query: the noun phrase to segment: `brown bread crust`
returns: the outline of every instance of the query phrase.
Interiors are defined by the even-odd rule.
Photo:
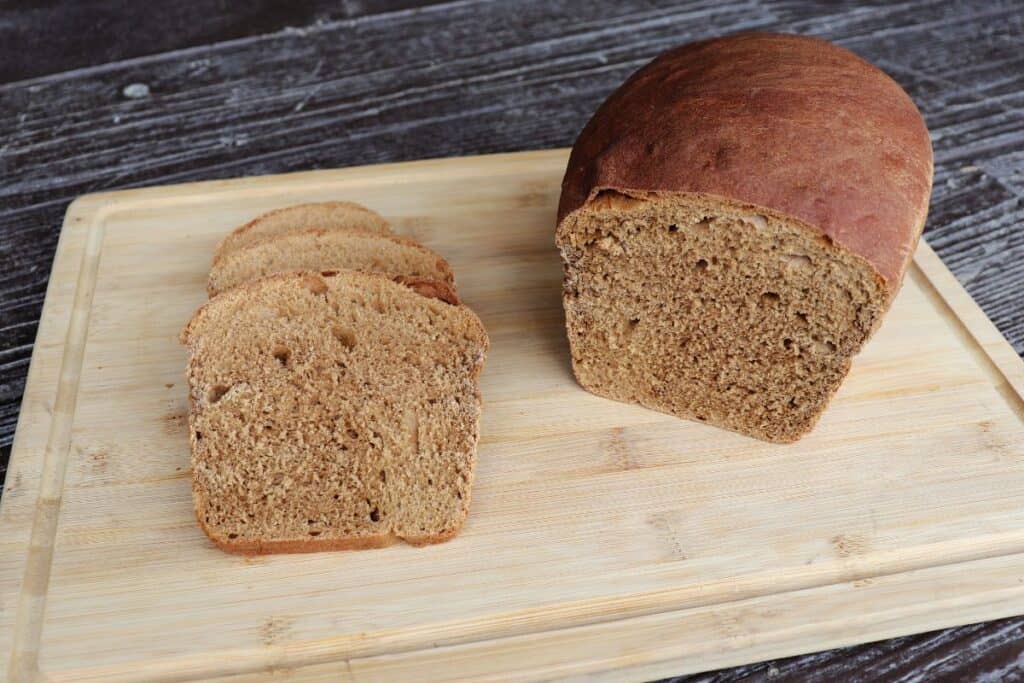
[[[932,181],[932,151],[927,128],[915,104],[895,81],[851,52],[813,37],[752,33],[688,44],[664,54],[639,70],[604,102],[575,142],[563,182],[558,222],[608,189],[642,198],[652,193],[710,195],[760,207],[804,223],[871,263],[886,282],[890,296],[897,290],[912,257],[925,222]]]
[[[462,525],[443,534],[431,535],[401,539],[392,534],[386,534],[371,536],[314,540],[247,540],[227,540],[205,524],[199,509],[194,507],[194,512],[199,525],[208,538],[221,550],[229,553],[249,556],[269,554],[296,554],[333,551],[374,549],[388,547],[401,541],[416,547],[446,542],[455,537],[461,529]]]
[[[388,280],[403,285],[422,296],[440,300],[451,305],[462,305],[454,289],[446,283],[427,279],[402,276],[396,276],[380,273],[336,269],[316,272],[310,271],[294,271],[272,274],[240,285],[230,291],[239,292],[238,296],[248,296],[257,291],[262,281],[299,279],[305,281],[310,288],[323,288],[326,292],[326,286],[321,278],[328,278],[347,275],[356,272],[363,276]],[[215,300],[211,299],[197,309],[179,336],[179,342],[184,345],[189,345],[195,328],[202,316],[214,308]],[[480,330],[484,329],[481,323]]]
[[[255,236],[267,222],[285,218],[294,225],[295,229],[323,227],[319,225],[318,214],[326,213],[349,213],[360,217],[359,226],[350,229],[378,234],[391,234],[390,227],[385,219],[376,212],[358,203],[347,201],[328,201],[287,206],[264,213],[233,230],[221,240],[215,250],[213,262],[215,266],[227,254],[245,244],[249,244],[261,238]],[[270,237],[281,234],[276,232],[268,235]]]
[[[267,257],[266,247],[283,251],[313,244],[349,239],[374,243],[378,254],[384,247],[414,250],[424,256],[427,261],[432,261],[438,279],[454,287],[454,275],[448,262],[439,254],[410,238],[397,235],[366,232],[360,235],[352,235],[355,230],[342,232],[318,228],[308,228],[263,238],[257,242],[236,248],[216,259],[211,269],[207,284],[207,293],[211,298],[238,286],[237,279],[225,272],[240,261],[244,264],[246,258],[255,254]],[[339,264],[330,257],[318,252],[318,266],[333,268]],[[367,262],[347,269],[371,272],[384,272],[373,263]],[[434,277],[415,276],[421,279],[435,281]],[[293,270],[311,270],[307,267],[298,267]],[[341,271],[346,268],[334,268]]]

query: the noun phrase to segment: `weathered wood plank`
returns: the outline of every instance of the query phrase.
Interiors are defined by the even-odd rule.
[[[728,683],[768,681],[779,683],[854,681],[898,681],[907,683],[919,681],[1021,681],[1020,643],[1024,636],[1024,619],[1016,618],[973,625],[796,657],[759,663],[744,667],[670,679],[663,683]]]
[[[252,0],[242,3],[228,3],[221,0],[191,0],[187,2],[141,4],[135,0],[97,0],[44,3],[20,0],[0,4],[0,45],[4,46],[0,69],[0,82],[17,81],[85,67],[195,46],[205,45],[297,27],[437,4],[440,0],[366,0],[339,2],[324,0]]]

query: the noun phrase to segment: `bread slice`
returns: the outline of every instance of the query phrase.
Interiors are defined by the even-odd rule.
[[[470,505],[481,402],[476,384],[489,342],[481,322],[469,309],[433,297],[450,289],[442,283],[396,283],[381,275],[345,271],[321,274],[306,272],[275,275],[243,285],[214,299],[198,310],[181,335],[190,352],[188,367],[194,503],[199,523],[215,544],[228,551],[244,553],[296,552],[381,547],[400,539],[416,546],[450,539],[462,527]]]
[[[357,203],[345,201],[300,204],[268,212],[257,217],[228,234],[217,247],[214,258],[215,263],[229,253],[267,238],[311,228],[351,231],[355,230],[380,234],[390,234],[391,230],[386,220],[375,212]]]
[[[851,361],[880,322],[900,286],[923,229],[932,180],[932,156],[927,127],[912,101],[892,79],[848,51],[814,38],[767,34],[745,34],[691,44],[668,52],[638,71],[601,106],[575,143],[563,183],[556,240],[565,266],[564,303],[574,371],[582,386],[597,394],[724,427],[769,441],[791,442],[812,429],[851,367]]]
[[[229,253],[213,264],[208,281],[208,292],[212,297],[245,282],[275,273],[299,270],[353,269],[430,279],[452,284],[454,279],[451,269],[443,257],[408,238],[351,231],[308,229],[263,240]]]

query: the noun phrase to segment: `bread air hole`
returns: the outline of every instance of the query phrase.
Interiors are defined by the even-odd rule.
[[[326,294],[329,288],[326,282],[320,276],[310,274],[304,276],[301,280],[301,286],[316,295],[322,295]]]
[[[774,307],[780,300],[779,294],[769,291],[761,294],[760,301],[760,307]]]
[[[802,254],[785,254],[780,258],[785,266],[792,269],[804,269],[809,268],[812,264],[810,257]]]
[[[374,507],[371,511],[369,516],[372,522],[379,522],[381,516],[378,508]]]
[[[819,354],[828,354],[835,353],[837,349],[836,345],[832,342],[827,340],[823,341],[816,338],[813,339],[813,350]]]
[[[214,404],[221,400],[221,398],[231,389],[227,386],[218,384],[211,387],[207,393],[207,402],[210,404]],[[201,437],[197,431],[197,438],[201,438]]]
[[[356,344],[355,334],[350,330],[344,328],[338,325],[334,325],[331,329],[332,334],[346,349],[350,350],[354,348]]]
[[[282,366],[287,367],[291,353],[289,349],[282,345],[277,345],[272,352],[273,357],[279,361]]]
[[[604,189],[599,191],[591,201],[591,206],[596,209],[601,210],[607,210],[628,211],[643,205],[644,200],[627,195],[611,189]]]
[[[696,263],[694,268],[698,271],[703,271],[707,269],[709,264],[706,259],[700,258]]]
[[[746,217],[745,221],[756,229],[761,230],[766,230],[768,226],[767,219],[765,216],[756,214]]]

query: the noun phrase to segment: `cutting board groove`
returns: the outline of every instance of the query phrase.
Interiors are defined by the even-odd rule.
[[[284,668],[302,679],[345,680],[596,677],[637,679],[696,671],[1024,612],[1024,364],[931,250],[922,243],[889,319],[867,347],[817,430],[795,446],[772,445],[585,394],[570,377],[560,306],[560,266],[553,245],[553,219],[565,152],[556,150],[242,179],[85,196],[69,207],[50,282],[0,512],[0,647],[14,680],[265,680]],[[458,538],[440,546],[246,559],[215,550],[194,524],[190,502],[183,356],[175,335],[204,296],[204,279],[215,242],[234,225],[276,206],[335,198],[362,201],[450,259],[464,297],[488,326],[493,347],[481,382],[486,404],[471,520]]]

